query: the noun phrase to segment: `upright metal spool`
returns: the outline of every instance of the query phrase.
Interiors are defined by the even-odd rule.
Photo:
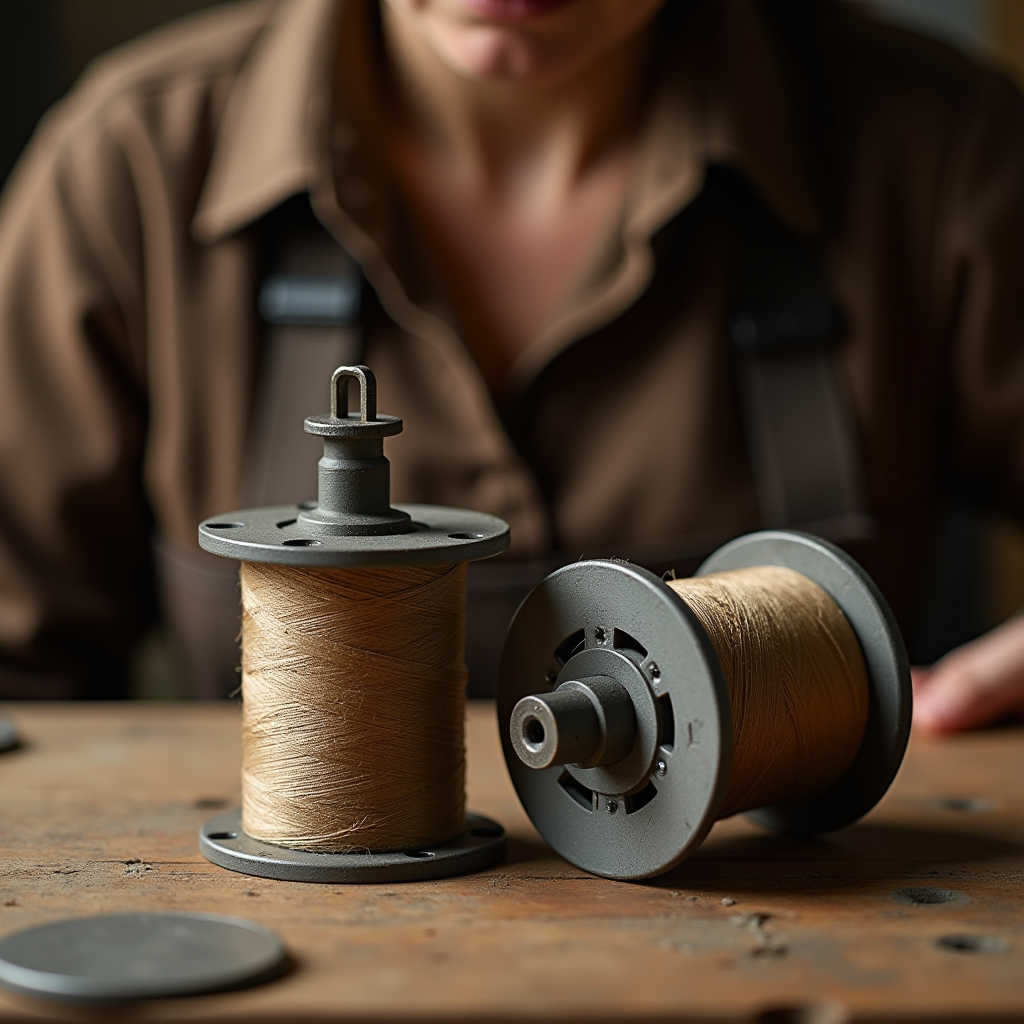
[[[502,519],[483,513],[435,505],[390,505],[390,466],[383,452],[383,439],[403,430],[398,417],[377,414],[376,380],[367,366],[339,367],[331,377],[331,415],[306,418],[305,431],[324,437],[324,454],[318,465],[318,502],[237,511],[208,519],[199,526],[199,541],[204,550],[239,561],[315,567],[373,567],[421,564],[439,565],[486,558],[507,548],[509,527]],[[381,882],[440,877],[476,870],[502,858],[505,848],[504,830],[495,822],[469,812],[464,834],[453,841],[414,850],[356,853],[319,853],[293,850],[254,839],[243,832],[240,809],[209,820],[200,831],[200,850],[207,858],[225,868],[264,877],[315,882]],[[348,412],[348,381],[358,382],[360,398],[359,413]]]
[[[526,598],[509,629],[500,667],[498,700],[499,724],[507,765],[524,808],[545,839],[567,860],[597,875],[626,879],[656,876],[681,862],[699,846],[720,814],[731,771],[733,737],[729,696],[711,640],[682,599],[658,577],[630,563],[597,560],[574,563],[553,573]],[[748,817],[766,828],[793,834],[815,834],[844,827],[867,813],[884,795],[900,766],[909,735],[911,704],[909,665],[897,625],[881,593],[856,561],[824,540],[794,531],[768,531],[741,537],[720,548],[698,569],[697,576],[760,566],[783,566],[822,586],[841,609],[860,643],[867,669],[870,703],[865,736],[852,765],[837,784],[808,798],[752,811]]]

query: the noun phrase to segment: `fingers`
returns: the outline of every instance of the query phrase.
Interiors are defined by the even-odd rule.
[[[1024,619],[1016,618],[977,640],[953,651],[930,669],[915,670],[913,676],[915,694],[914,725],[928,732],[946,732],[974,728],[988,724],[1012,712],[1024,710]]]

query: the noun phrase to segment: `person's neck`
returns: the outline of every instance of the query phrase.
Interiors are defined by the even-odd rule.
[[[623,46],[569,78],[551,83],[525,83],[518,81],[471,81],[459,76],[442,62],[426,40],[387,4],[382,4],[384,39],[388,50],[397,129],[403,140],[445,164],[471,189],[511,199],[522,189],[558,192],[568,190],[608,154],[618,151],[631,137],[644,81],[643,68],[649,40],[648,32],[640,33]]]

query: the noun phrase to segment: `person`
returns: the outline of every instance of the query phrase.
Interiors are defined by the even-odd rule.
[[[943,47],[878,24],[844,4],[749,0],[290,0],[230,6],[168,28],[101,61],[44,121],[4,194],[0,220],[0,681],[6,697],[110,696],[123,694],[130,650],[168,599],[166,580],[182,567],[215,576],[196,548],[196,523],[250,496],[246,465],[269,371],[257,294],[280,252],[281,212],[300,200],[365,281],[359,324],[361,355],[378,376],[382,409],[405,418],[406,432],[389,444],[394,498],[469,506],[503,516],[512,527],[511,567],[596,554],[684,568],[725,539],[774,520],[758,470],[764,424],[751,411],[748,383],[774,371],[739,354],[742,314],[778,264],[814,313],[842,309],[843,331],[822,328],[821,366],[839,367],[835,400],[848,403],[853,432],[844,450],[846,506],[781,518],[835,536],[867,566],[904,623],[911,610],[934,513],[944,488],[956,480],[1018,515],[1024,510],[1024,288],[1024,105],[1008,81]],[[932,730],[972,726],[1024,707],[1024,625],[1015,620],[919,675],[918,721]],[[813,446],[828,431],[803,427],[796,442]],[[798,392],[784,391],[783,414],[804,404]]]

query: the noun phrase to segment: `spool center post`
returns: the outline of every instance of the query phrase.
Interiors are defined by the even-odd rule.
[[[514,707],[510,722],[510,735],[514,750],[524,765],[538,770],[553,766],[570,764],[583,768],[615,764],[627,756],[632,748],[636,734],[636,713],[628,690],[609,676],[590,676],[577,680],[566,680],[553,693],[523,697]]]
[[[302,524],[316,532],[337,536],[380,535],[409,532],[415,529],[410,513],[390,506],[390,465],[383,451],[383,440],[402,431],[402,421],[397,417],[377,415],[376,379],[366,367],[338,367],[331,379],[331,411],[329,416],[309,416],[303,426],[307,433],[323,437],[324,451],[318,465],[318,503],[316,508],[302,511],[298,518]],[[348,384],[352,379],[359,386],[359,412],[353,415],[348,408]]]

